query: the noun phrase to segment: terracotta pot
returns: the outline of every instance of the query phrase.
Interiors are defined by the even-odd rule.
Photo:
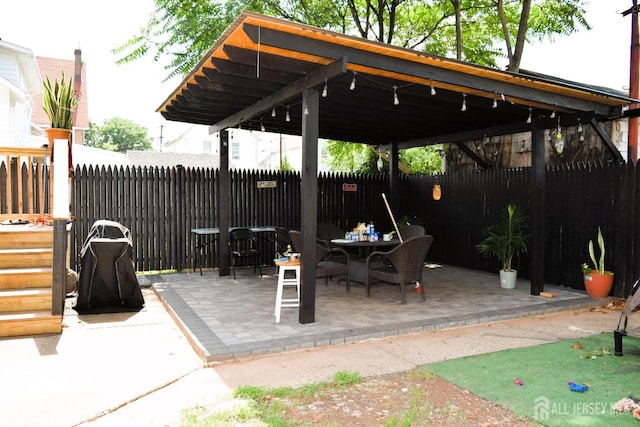
[[[72,131],[68,129],[54,128],[50,128],[45,130],[49,141],[50,157],[51,162],[54,163],[54,142],[56,139],[61,140],[68,140],[68,164],[69,172],[73,172],[72,155]]]
[[[614,274],[598,274],[594,269],[589,273],[585,273],[583,277],[584,281],[584,285],[588,295],[593,298],[604,298],[608,297],[612,287],[614,278]]]

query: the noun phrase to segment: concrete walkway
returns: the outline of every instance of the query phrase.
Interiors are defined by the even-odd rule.
[[[348,369],[366,376],[410,369],[422,364],[445,359],[586,336],[615,329],[621,312],[598,308],[573,308],[509,320],[490,320],[485,323],[431,330],[290,351],[212,362],[209,367],[194,350],[152,289],[144,288],[146,307],[138,313],[120,313],[78,316],[70,309],[65,315],[65,327],[62,335],[0,339],[0,426],[71,426],[80,425],[103,426],[178,426],[182,409],[199,405],[223,405],[228,402],[234,387],[245,384],[263,386],[296,385],[329,379],[338,371]],[[605,301],[592,299],[591,306],[600,307]],[[632,315],[630,327],[638,326],[638,320]]]

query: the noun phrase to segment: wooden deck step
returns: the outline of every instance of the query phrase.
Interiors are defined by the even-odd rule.
[[[51,334],[58,334],[62,332],[62,315],[52,316],[49,309],[43,310],[24,312],[4,313],[0,314],[0,337],[8,337],[32,335]]]
[[[53,248],[28,248],[26,249],[0,249],[0,269],[13,268],[47,267],[52,265],[53,259]]]
[[[30,248],[53,247],[53,232],[52,227],[41,226],[35,227],[30,225],[12,226],[0,225],[0,237],[2,241],[1,247],[5,249],[20,248]]]
[[[16,268],[0,269],[0,289],[33,288],[50,287],[52,282],[52,267],[35,267],[33,268]]]
[[[50,288],[36,288],[14,289],[6,289],[0,290],[0,313],[45,310],[51,311],[52,303],[52,289]]]

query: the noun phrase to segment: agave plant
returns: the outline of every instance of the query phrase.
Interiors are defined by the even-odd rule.
[[[62,71],[61,80],[56,79],[53,85],[47,76],[43,83],[44,88],[43,101],[43,108],[48,117],[51,128],[72,129],[73,121],[73,113],[79,101],[73,88],[73,83],[71,77],[66,81],[64,71]]]
[[[528,237],[525,233],[525,229],[527,224],[527,219],[523,210],[515,204],[508,204],[501,213],[500,221],[496,224],[486,230],[486,236],[484,240],[476,245],[477,250],[481,253],[487,256],[495,256],[501,261],[503,271],[512,271],[511,265],[514,257],[527,252],[528,244]]]

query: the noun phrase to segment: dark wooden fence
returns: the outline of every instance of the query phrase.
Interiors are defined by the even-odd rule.
[[[217,226],[217,170],[180,168],[139,168],[77,168],[73,178],[72,209],[75,219],[72,235],[71,254],[78,254],[88,230],[96,219],[112,219],[128,227],[134,238],[134,260],[138,271],[190,270],[194,264],[195,241],[190,229]],[[635,171],[632,166],[607,164],[575,164],[547,170],[544,277],[546,283],[582,289],[580,265],[590,261],[587,245],[601,227],[607,244],[606,267],[616,272],[616,294],[626,294],[636,274],[634,249],[640,229],[635,213],[640,199]],[[495,221],[501,209],[510,201],[529,208],[530,168],[427,176],[402,176],[397,206],[392,206],[396,219],[406,217],[423,224],[435,239],[428,259],[435,262],[497,273],[498,263],[477,253],[474,246],[483,238],[483,230]],[[317,195],[300,194],[300,174],[291,172],[231,171],[231,192],[230,221],[233,226],[277,226],[289,229],[300,228],[300,201],[307,197],[318,197],[318,221],[335,223],[346,231],[362,221],[373,222],[378,230],[388,232],[394,228],[380,194],[388,191],[388,177],[381,175],[320,174]],[[273,261],[273,236],[263,236],[261,248],[265,265]],[[529,265],[529,257],[525,256],[517,261],[519,277],[528,278],[534,266]],[[204,252],[204,265],[216,266],[215,245]],[[437,183],[442,187],[442,199],[434,202],[431,188]],[[73,259],[73,269],[79,260]]]

